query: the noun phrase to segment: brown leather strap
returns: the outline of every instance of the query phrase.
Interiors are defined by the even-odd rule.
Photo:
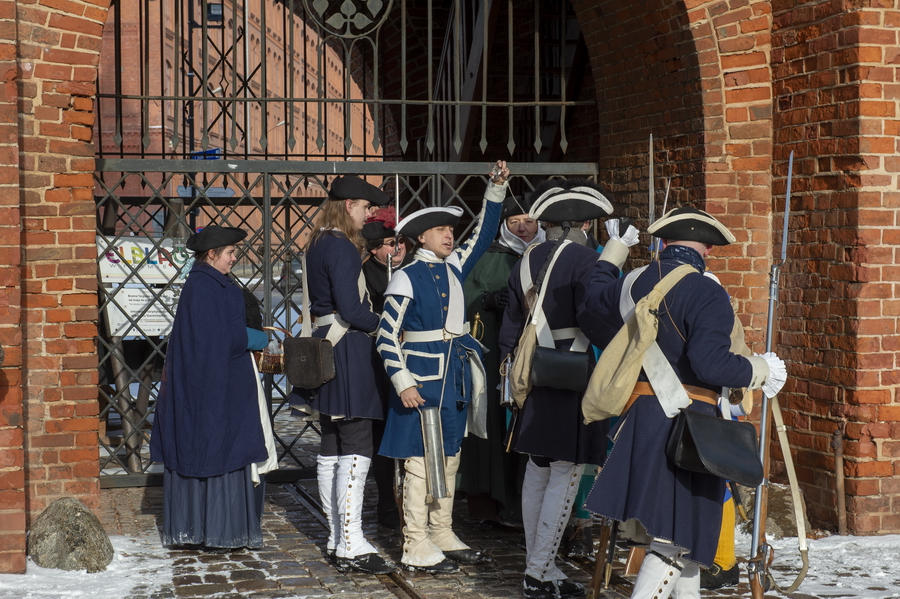
[[[695,400],[714,405],[718,403],[719,394],[711,390],[691,385],[683,385],[684,388],[689,398]],[[643,395],[656,395],[652,387],[649,382],[638,381],[635,386],[633,391],[623,411],[623,414],[628,411],[637,398]]]

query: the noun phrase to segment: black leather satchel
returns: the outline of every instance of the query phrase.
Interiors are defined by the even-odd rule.
[[[546,347],[536,346],[534,351],[531,375],[532,387],[548,387],[556,389],[584,392],[587,388],[591,372],[590,355],[586,352],[569,351]]]
[[[307,337],[288,337],[283,340],[285,374],[292,385],[306,389],[314,389],[335,378],[334,350],[331,342],[325,338]]]
[[[751,423],[734,421],[686,409],[682,409],[675,419],[666,447],[667,458],[678,467],[690,471],[712,474],[748,487],[757,487],[763,479],[763,467],[758,455],[756,429]]]

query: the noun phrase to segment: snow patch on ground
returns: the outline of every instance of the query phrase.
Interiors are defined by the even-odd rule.
[[[166,549],[161,546],[158,535],[148,535],[134,538],[119,536],[110,536],[115,553],[112,561],[104,572],[90,574],[85,571],[68,571],[38,567],[29,558],[26,573],[21,575],[9,574],[0,574],[0,597],[22,599],[68,599],[72,598],[117,599],[149,595],[166,587],[172,588],[172,561]]]
[[[167,596],[174,596],[172,577],[173,560],[160,544],[158,535],[150,534],[134,538],[118,536],[109,537],[117,554],[105,572],[92,574],[41,568],[29,560],[25,575],[0,574],[0,597],[7,599],[124,599],[132,597],[146,597],[161,592]],[[855,599],[900,599],[900,535],[865,537],[836,535],[809,541],[809,573],[797,593],[804,596],[826,599],[850,598]],[[785,588],[792,583],[801,566],[797,538],[785,538],[780,540],[769,540],[776,553],[772,570],[779,585]],[[749,553],[750,535],[737,534],[737,556],[745,556]],[[766,596],[775,594],[773,589]]]
[[[900,598],[900,535],[890,535],[866,537],[834,535],[814,540],[808,540],[809,572],[796,593],[824,599],[848,598],[859,599],[877,599]],[[802,565],[796,537],[768,541],[775,551],[775,558],[771,569],[778,585],[785,589],[793,582]],[[737,534],[737,556],[749,554],[750,536]]]

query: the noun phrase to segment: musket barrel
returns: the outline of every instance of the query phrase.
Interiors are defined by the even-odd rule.
[[[750,553],[750,560],[758,558],[763,539],[764,523],[763,507],[768,484],[769,465],[768,460],[768,448],[771,407],[770,397],[764,392],[761,410],[759,444],[759,458],[764,467],[764,477],[756,490],[753,518]],[[772,266],[770,273],[770,280],[765,351],[771,353],[774,341],[776,311],[779,289],[780,269],[786,259],[793,163],[793,150],[789,156],[789,169],[786,190],[785,208],[782,235],[781,260]],[[754,578],[761,576],[766,567],[762,559],[758,561],[751,561],[749,565],[752,592],[754,597],[761,596],[760,588],[754,588]],[[756,580],[757,584],[762,585],[763,580]]]

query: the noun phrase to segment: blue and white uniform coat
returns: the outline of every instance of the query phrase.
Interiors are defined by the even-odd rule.
[[[432,252],[420,249],[412,263],[394,274],[385,294],[385,301],[376,344],[393,386],[384,434],[379,453],[392,458],[423,457],[424,453],[419,410],[402,406],[399,393],[415,386],[425,403],[422,407],[440,406],[444,451],[447,456],[457,455],[466,432],[470,405],[476,405],[470,432],[484,436],[484,409],[479,407],[478,397],[484,397],[484,386],[481,345],[468,333],[462,283],[491,244],[499,224],[501,207],[507,186],[489,183],[479,222],[469,239],[444,260],[438,259]],[[421,337],[438,337],[432,340],[416,340],[416,333]]]

